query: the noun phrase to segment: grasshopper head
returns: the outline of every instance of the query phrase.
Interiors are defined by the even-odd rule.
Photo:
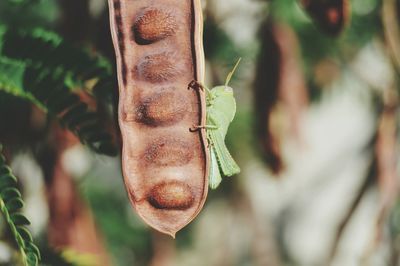
[[[233,88],[232,88],[228,86],[224,86],[224,91],[227,93],[232,93],[233,95]]]
[[[222,96],[224,95],[229,96],[227,95],[232,96],[233,94],[233,88],[232,88],[229,86],[221,85],[216,87],[212,90],[215,94],[215,95]]]

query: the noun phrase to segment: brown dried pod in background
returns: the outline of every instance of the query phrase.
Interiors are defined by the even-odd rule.
[[[271,21],[267,21],[261,25],[259,34],[261,43],[260,52],[258,59],[256,77],[254,88],[254,97],[256,117],[256,133],[261,145],[261,151],[263,154],[264,159],[274,173],[279,173],[283,167],[281,155],[279,146],[271,131],[270,125],[271,123],[271,113],[278,99],[279,90],[280,74],[281,55],[279,47],[274,35]]]
[[[292,136],[298,144],[302,144],[300,122],[302,114],[308,104],[308,94],[302,70],[299,63],[299,46],[297,37],[291,28],[282,24],[276,24],[268,20],[261,25],[260,35],[261,47],[257,67],[256,78],[254,88],[254,96],[256,116],[256,133],[261,145],[261,151],[267,164],[268,164],[274,174],[278,174],[283,170],[284,166],[281,149],[281,141],[284,135]]]
[[[306,9],[309,14],[321,29],[328,34],[335,36],[341,33],[346,26],[349,22],[350,18],[350,5],[349,0],[300,0],[301,5]]]
[[[189,130],[194,124],[205,123],[205,94],[201,91],[188,90],[188,85],[192,80],[203,81],[204,71],[204,59],[202,41],[202,14],[200,0],[172,0],[157,2],[138,0],[134,1],[124,0],[109,0],[112,33],[117,59],[119,86],[119,122],[123,139],[122,165],[124,178],[131,202],[138,213],[149,225],[161,232],[174,236],[176,232],[189,223],[200,211],[205,201],[208,187],[207,176],[208,155],[205,151],[206,144],[205,131],[193,132]]]

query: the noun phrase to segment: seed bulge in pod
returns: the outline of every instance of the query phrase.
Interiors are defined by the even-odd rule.
[[[139,78],[148,82],[153,83],[157,83],[169,81],[170,82],[175,81],[178,76],[182,73],[182,65],[178,62],[183,59],[174,53],[163,52],[163,53],[145,56],[136,67],[136,71]]]
[[[153,142],[153,143],[148,146],[144,153],[144,159],[147,165],[151,164],[155,166],[161,167],[174,166],[181,166],[186,164],[190,162],[194,155],[194,149],[189,141],[185,141],[183,138],[173,137],[163,137]]]
[[[136,111],[136,121],[144,123],[150,125],[157,126],[161,126],[170,125],[183,119],[185,115],[188,110],[188,102],[187,98],[180,94],[176,92],[175,88],[168,88],[155,93],[145,98],[140,102]]]
[[[148,44],[165,38],[174,34],[177,28],[177,24],[176,17],[170,12],[166,11],[156,8],[145,8],[138,16],[134,23],[133,30],[136,42],[140,44]]]
[[[194,201],[194,196],[192,191],[190,187],[186,184],[182,182],[178,181],[170,181],[168,182],[164,182],[154,186],[149,193],[147,198],[149,203],[154,207],[158,209],[179,210],[184,210],[189,208],[193,205]]]

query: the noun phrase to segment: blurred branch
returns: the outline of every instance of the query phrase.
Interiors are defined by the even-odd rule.
[[[340,243],[341,238],[346,228],[358,207],[362,199],[370,187],[375,183],[377,171],[377,161],[375,156],[371,163],[371,165],[367,175],[354,198],[352,203],[349,208],[347,212],[344,216],[337,229],[330,254],[328,261],[329,261],[329,265],[332,264],[334,258],[338,250]]]
[[[94,265],[110,265],[110,260],[103,243],[102,238],[96,228],[91,212],[79,194],[71,176],[64,168],[62,161],[62,156],[66,149],[79,143],[78,139],[69,132],[54,125],[52,137],[49,144],[42,153],[39,162],[45,175],[50,216],[48,232],[49,244],[58,251],[67,251],[66,256],[71,259],[76,260],[88,260],[88,255],[90,255]]]
[[[170,237],[165,235],[158,232],[153,231],[153,254],[152,259],[149,265],[150,266],[172,266],[173,264],[173,260],[175,257],[176,249],[175,244],[175,240]]]
[[[392,88],[388,90],[384,96],[384,108],[380,120],[377,136],[377,141],[375,147],[375,151],[377,159],[378,182],[380,193],[380,199],[378,215],[375,222],[375,227],[373,233],[373,237],[364,254],[364,259],[367,260],[376,249],[381,242],[383,237],[382,235],[384,226],[399,194],[399,187],[397,169],[397,161],[398,157],[397,146],[397,125],[398,97],[397,92]]]
[[[384,28],[384,33],[386,40],[387,44],[392,55],[392,59],[395,65],[397,70],[400,71],[400,32],[398,16],[397,12],[398,12],[397,6],[396,4],[396,0],[383,0],[382,13],[382,20]]]
[[[375,155],[367,177],[355,197],[350,207],[339,226],[334,239],[329,259],[331,264],[338,250],[341,238],[344,232],[360,203],[363,197],[370,187],[377,182],[380,190],[380,201],[378,214],[376,218],[375,227],[372,234],[373,238],[367,247],[364,253],[363,259],[365,262],[375,250],[382,238],[382,231],[390,210],[392,207],[398,195],[397,166],[397,162],[398,155],[396,149],[397,145],[396,130],[397,98],[397,94],[393,95],[394,90],[388,89],[384,98],[384,106],[380,117],[376,136],[374,140]]]

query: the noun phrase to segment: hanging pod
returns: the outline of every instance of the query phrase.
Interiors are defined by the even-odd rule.
[[[202,14],[200,0],[171,0],[167,1],[123,0],[109,0],[112,35],[116,54],[119,85],[119,122],[123,141],[122,166],[126,188],[133,206],[146,223],[161,232],[174,236],[176,232],[189,223],[201,210],[207,195],[208,154],[204,151],[207,144],[204,129],[193,133],[189,130],[193,124],[205,123],[205,103],[204,92],[200,91],[188,90],[188,85],[193,79],[202,83],[204,72],[204,59],[202,41]]]

